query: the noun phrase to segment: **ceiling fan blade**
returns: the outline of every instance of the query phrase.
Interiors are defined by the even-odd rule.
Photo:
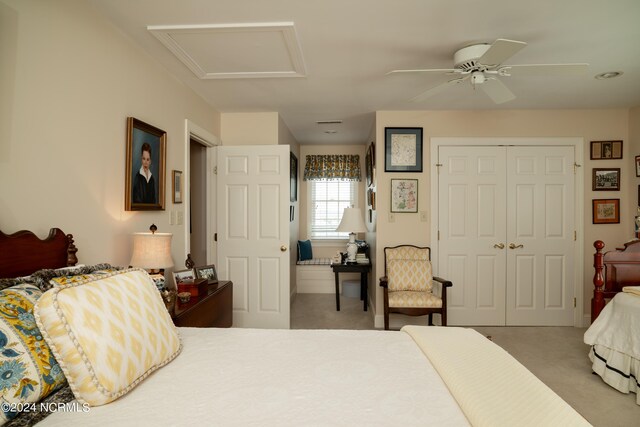
[[[457,71],[454,69],[409,69],[407,70],[394,70],[387,73],[385,74],[387,75],[399,73],[454,73]]]
[[[420,102],[450,87],[460,83],[468,79],[471,76],[466,76],[464,77],[450,80],[437,86],[431,88],[414,97],[409,100],[411,102]]]
[[[504,103],[515,99],[515,95],[499,80],[496,78],[490,79],[479,85],[486,94],[497,104]]]
[[[500,67],[496,70],[502,75],[522,76],[565,75],[577,75],[586,72],[589,64],[583,63],[570,63],[568,64],[538,64],[516,65],[511,65]]]
[[[483,65],[492,66],[499,65],[519,51],[527,45],[525,42],[502,39],[497,39],[490,47],[477,61],[479,63]]]

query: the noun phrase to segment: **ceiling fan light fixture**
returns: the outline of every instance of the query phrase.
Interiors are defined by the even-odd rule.
[[[596,75],[594,78],[600,80],[604,80],[613,78],[618,77],[624,73],[620,71],[612,71],[610,72],[604,72]]]

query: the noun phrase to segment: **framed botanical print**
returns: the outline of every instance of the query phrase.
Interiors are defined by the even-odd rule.
[[[418,179],[391,179],[391,212],[398,213],[414,213],[418,211]]]
[[[385,172],[422,172],[423,168],[422,156],[423,140],[423,128],[395,128],[385,127]]]
[[[166,145],[166,132],[153,126],[132,117],[127,118],[127,140],[125,176],[125,210],[131,211],[138,210],[165,210],[165,167]]]
[[[620,212],[619,205],[620,199],[592,199],[593,217],[593,224],[601,224],[620,223]]]

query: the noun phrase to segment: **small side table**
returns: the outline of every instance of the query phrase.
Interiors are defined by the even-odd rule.
[[[188,303],[181,303],[178,298],[175,304],[174,311],[172,317],[175,325],[181,327],[223,327],[227,328],[232,326],[233,283],[230,281],[220,281],[217,283],[208,285],[206,296],[192,297]]]
[[[371,263],[364,264],[350,263],[338,263],[330,265],[335,275],[336,306],[337,311],[340,311],[339,275],[340,272],[359,272],[361,275],[361,289],[360,296],[364,303],[364,311],[368,311],[368,274],[371,269]]]

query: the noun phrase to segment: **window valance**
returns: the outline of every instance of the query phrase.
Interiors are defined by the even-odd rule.
[[[361,181],[361,173],[359,159],[359,155],[307,155],[304,173],[304,180],[327,180],[325,179],[352,181]]]

